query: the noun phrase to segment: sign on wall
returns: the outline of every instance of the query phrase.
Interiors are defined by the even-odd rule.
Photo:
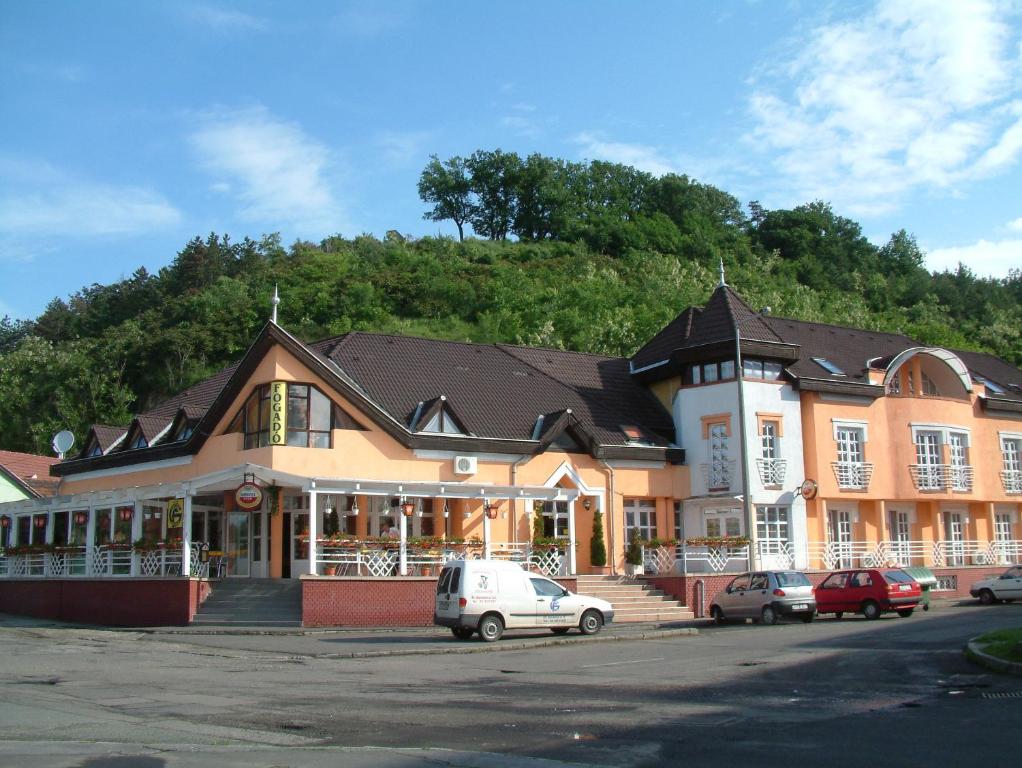
[[[183,524],[183,519],[184,499],[178,498],[168,499],[167,506],[167,528],[180,528]]]
[[[253,510],[259,508],[262,502],[263,494],[261,488],[253,482],[245,482],[235,490],[235,500],[238,507],[243,510]]]
[[[283,381],[272,381],[270,385],[270,412],[269,441],[271,446],[282,446],[287,444],[286,438],[287,382]]]

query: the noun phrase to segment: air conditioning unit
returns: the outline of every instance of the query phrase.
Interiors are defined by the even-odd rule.
[[[454,460],[454,470],[456,474],[471,475],[477,473],[477,457],[469,456],[456,456]]]

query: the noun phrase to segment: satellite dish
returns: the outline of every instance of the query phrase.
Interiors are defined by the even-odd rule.
[[[65,454],[73,447],[75,440],[73,433],[67,430],[63,430],[54,435],[51,446],[62,460]]]

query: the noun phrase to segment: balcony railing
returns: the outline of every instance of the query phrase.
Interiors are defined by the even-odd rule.
[[[136,550],[126,545],[100,545],[91,547],[56,547],[44,550],[22,552],[17,549],[0,554],[0,577],[20,578],[37,577],[62,578],[89,577],[128,577],[132,576],[153,577],[181,576],[182,548],[178,546],[151,548]],[[205,576],[209,565],[200,561],[200,544],[191,544],[191,573],[195,576]]]
[[[926,491],[952,490],[957,491],[971,491],[973,486],[974,468],[970,465],[928,464],[914,464],[909,466],[910,475],[917,490]]]
[[[848,462],[836,461],[831,463],[838,483],[839,488],[850,490],[868,490],[874,467],[873,463],[867,462]]]
[[[787,460],[774,458],[776,459],[757,458],[756,462],[759,472],[761,483],[765,486],[782,486],[785,478]]]
[[[724,460],[701,464],[700,469],[709,492],[725,492],[731,490],[735,472],[736,460]]]
[[[1000,473],[1004,490],[1008,494],[1017,494],[1022,493],[1022,470],[1002,470]]]

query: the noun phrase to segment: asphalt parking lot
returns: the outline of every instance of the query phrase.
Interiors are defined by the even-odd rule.
[[[56,625],[2,616],[0,622],[0,765],[37,766],[217,766],[422,765],[718,765],[739,761],[752,765],[912,765],[998,765],[1017,749],[1015,733],[1022,722],[1022,680],[976,668],[961,652],[968,638],[997,627],[1022,626],[1022,605],[938,604],[909,618],[819,620],[811,624],[710,626],[706,621],[668,628],[613,627],[595,641],[575,635],[555,639],[548,633],[510,633],[498,644],[459,643],[442,630],[222,634],[108,630]]]

